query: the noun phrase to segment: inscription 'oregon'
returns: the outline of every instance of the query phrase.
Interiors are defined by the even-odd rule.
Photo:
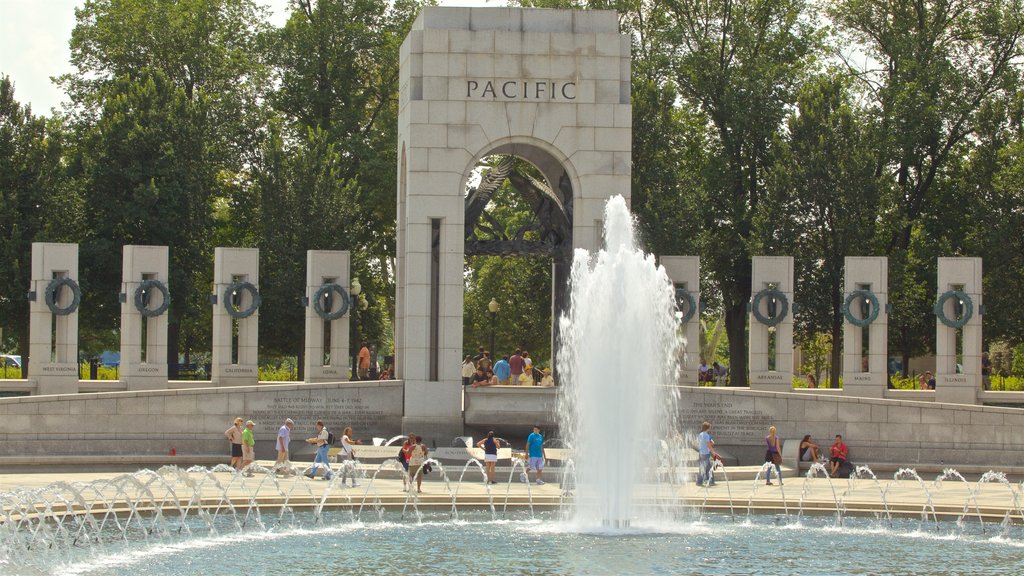
[[[554,100],[562,100],[571,101],[576,99],[576,83],[571,81],[532,80],[516,79],[498,80],[466,79],[466,98],[499,99],[513,100],[517,99]]]

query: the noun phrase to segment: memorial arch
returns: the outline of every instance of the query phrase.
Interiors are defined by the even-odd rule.
[[[462,429],[462,394],[460,368],[463,347],[463,268],[466,254],[547,253],[556,260],[555,285],[565,277],[573,248],[597,249],[605,200],[615,194],[630,198],[631,165],[630,40],[620,32],[615,11],[425,7],[402,46],[400,73],[396,325],[396,375],[405,381],[405,428],[436,437],[456,436]],[[493,179],[508,178],[519,193],[525,194],[542,227],[540,242],[524,243],[518,238],[474,238],[474,230],[489,200],[485,180],[466,196],[465,185],[479,160],[492,155],[511,155],[532,163],[542,178],[498,170]]]

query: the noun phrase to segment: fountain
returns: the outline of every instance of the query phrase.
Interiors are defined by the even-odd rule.
[[[671,436],[668,424],[676,411],[674,390],[681,344],[674,312],[676,308],[673,286],[664,269],[656,265],[653,258],[637,248],[632,217],[622,196],[614,196],[605,204],[605,249],[593,255],[584,250],[576,251],[571,273],[571,300],[569,313],[560,320],[561,343],[557,363],[562,384],[559,400],[559,420],[563,437],[572,446],[578,481],[577,497],[581,504],[575,508],[575,523],[625,528],[636,518],[635,499],[644,475],[659,466],[657,443]]]
[[[402,490],[401,467],[389,449],[381,463],[343,463],[360,479],[359,487],[348,487],[338,479],[321,482],[256,466],[251,479],[226,466],[173,468],[0,492],[0,574],[168,574],[306,573],[315,553],[318,566],[330,572],[451,574],[542,571],[553,574],[694,573],[764,573],[766,559],[784,554],[789,564],[772,564],[775,573],[860,573],[862,566],[884,566],[893,573],[947,572],[959,565],[981,572],[1011,572],[1020,567],[1024,520],[1023,489],[998,472],[988,472],[973,484],[954,470],[945,470],[930,487],[914,469],[899,469],[884,487],[870,467],[858,466],[844,490],[818,462],[804,476],[785,479],[791,494],[762,488],[763,465],[717,472],[718,486],[694,487],[685,472],[691,442],[672,427],[677,408],[673,385],[682,344],[676,330],[673,290],[665,272],[635,246],[631,218],[621,197],[611,199],[605,211],[607,248],[595,254],[577,252],[572,271],[572,305],[561,323],[559,422],[570,453],[542,487],[518,482],[525,463],[517,458],[499,470],[499,485],[489,485],[477,459],[444,464],[436,459],[423,495]],[[805,543],[825,535],[831,548],[858,561],[839,568],[831,555],[813,547],[789,546],[779,553],[778,528],[810,532]],[[735,508],[747,501],[746,514]]]

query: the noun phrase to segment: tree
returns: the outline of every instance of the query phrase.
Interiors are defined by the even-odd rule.
[[[948,223],[940,214],[956,204],[943,180],[975,144],[969,138],[977,131],[988,106],[1016,91],[1024,18],[1017,0],[834,0],[828,4],[828,14],[839,30],[841,39],[850,41],[869,56],[864,67],[846,61],[852,75],[860,81],[869,108],[875,114],[876,174],[893,182],[880,208],[886,252],[890,258],[890,289],[895,307],[889,322],[891,343],[902,348],[905,359],[933,334],[934,323],[919,321],[928,316],[931,299],[917,296],[923,282],[934,287],[934,264],[923,254],[913,254],[914,246],[927,249],[941,243],[924,226],[931,222]],[[958,240],[946,246],[963,246]]]
[[[389,2],[382,0],[297,0],[287,24],[272,35],[273,60],[280,86],[270,97],[271,104],[284,120],[283,133],[286,140],[303,140],[308,130],[322,131],[340,160],[335,169],[340,180],[359,184],[351,188],[346,200],[359,209],[341,223],[345,229],[340,248],[352,250],[352,274],[359,277],[369,299],[381,298],[386,305],[373,305],[359,317],[368,339],[381,341],[385,336],[383,313],[393,313],[394,280],[392,276],[396,211],[397,115],[400,46],[423,2],[404,0]]]
[[[115,325],[121,311],[117,298],[121,282],[121,247],[130,244],[168,245],[170,259],[169,282],[172,293],[171,322],[177,324],[186,318],[206,317],[206,291],[200,287],[210,282],[211,198],[219,188],[214,167],[206,158],[203,130],[207,112],[202,102],[193,102],[160,71],[143,70],[137,74],[124,76],[100,88],[103,106],[95,123],[83,133],[77,160],[86,201],[83,210],[86,233],[82,239],[81,256],[87,265],[83,272],[83,321],[98,333]],[[197,336],[189,332],[186,337],[186,351],[192,348],[190,340]],[[169,360],[176,365],[176,355]]]
[[[77,70],[60,78],[73,103],[71,118],[87,146],[82,148],[82,179],[101,178],[81,185],[95,197],[85,199],[93,211],[91,221],[105,227],[109,210],[110,226],[126,225],[109,238],[104,231],[93,234],[88,256],[100,257],[95,266],[87,260],[87,277],[99,279],[97,287],[106,290],[120,268],[101,247],[127,237],[138,243],[172,243],[158,223],[148,216],[157,208],[173,210],[167,221],[189,225],[180,229],[171,249],[174,300],[169,331],[169,375],[176,378],[179,343],[184,338],[187,357],[192,339],[203,339],[209,322],[200,322],[210,311],[196,299],[209,280],[209,242],[221,199],[244,178],[240,175],[258,147],[264,115],[261,98],[268,76],[259,39],[267,29],[263,11],[250,0],[88,0],[76,13],[77,22],[71,38],[71,61]],[[83,330],[106,331],[116,323],[116,305],[92,308]],[[106,141],[115,134],[138,138],[144,150],[134,151],[123,143]],[[143,214],[156,230],[134,228],[133,211]],[[121,196],[126,206],[109,205],[107,195]],[[104,133],[97,125],[121,132]],[[106,184],[128,188],[106,189]],[[101,157],[90,160],[93,151]]]
[[[657,38],[666,51],[682,105],[699,111],[710,129],[707,152],[709,159],[703,175],[700,203],[706,208],[700,247],[713,278],[721,292],[730,349],[732,384],[746,385],[746,307],[751,295],[751,250],[756,241],[753,220],[766,193],[765,182],[786,114],[795,99],[796,90],[811,68],[820,36],[809,20],[804,1],[667,0],[661,7],[665,25],[657,30]]]
[[[274,355],[299,355],[298,365],[302,371],[305,312],[301,303],[306,283],[304,271],[307,250],[344,250],[354,245],[365,224],[359,217],[357,181],[343,178],[344,160],[324,130],[309,128],[300,141],[288,145],[283,137],[278,122],[274,122],[259,165],[254,172],[254,182],[235,195],[230,211],[247,237],[237,239],[261,249],[261,290],[265,303],[260,310],[260,341],[262,349]]]
[[[770,201],[764,203],[755,223],[761,238],[770,238],[784,227],[790,240],[789,246],[794,252],[797,300],[801,306],[797,319],[797,332],[803,340],[816,340],[823,332],[831,343],[842,343],[844,257],[874,254],[875,223],[879,198],[879,179],[875,176],[869,126],[853,105],[845,77],[829,73],[812,78],[800,88],[796,109],[787,122],[786,138],[781,143],[778,160],[770,180]],[[830,346],[832,367],[841,367],[842,345]],[[840,371],[832,369],[831,384],[837,388]]]
[[[29,357],[29,306],[25,294],[31,282],[31,243],[41,241],[70,241],[78,234],[80,202],[73,187],[69,184],[62,161],[65,136],[62,124],[58,120],[34,116],[29,106],[20,104],[16,99],[14,83],[6,75],[0,78],[0,209],[0,261],[5,263],[0,279],[0,328],[16,336],[18,354],[23,358],[22,377],[27,376]]]

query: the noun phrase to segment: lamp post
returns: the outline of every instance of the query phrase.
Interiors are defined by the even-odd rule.
[[[492,298],[488,305],[488,310],[490,315],[491,321],[490,346],[491,361],[493,364],[496,355],[495,346],[495,331],[497,315],[500,307],[496,299]]]
[[[353,351],[351,368],[352,380],[359,380],[358,369],[358,352],[360,349],[360,340],[361,336],[358,323],[355,318],[356,313],[360,303],[366,298],[361,296],[362,288],[360,283],[358,277],[354,277],[350,284],[349,293],[351,297],[352,323],[352,331],[355,336],[352,349]]]

